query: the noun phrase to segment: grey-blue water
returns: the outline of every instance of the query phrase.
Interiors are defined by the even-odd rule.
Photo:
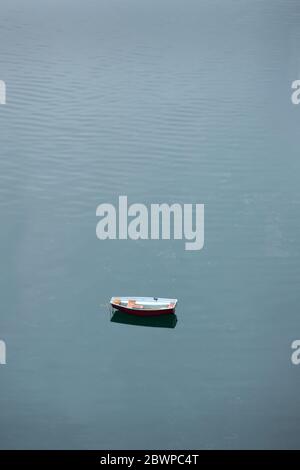
[[[7,343],[7,364],[0,366],[0,448],[124,448],[204,448],[299,448],[300,422],[300,366],[291,365],[291,341],[300,338],[300,249],[299,140],[300,108],[291,103],[291,82],[300,78],[300,5],[298,0],[23,0],[0,2],[0,79],[7,83],[7,104],[0,106],[0,338]],[[202,251],[186,252],[183,241],[100,240],[96,239],[96,207],[103,202],[116,203],[119,195],[127,195],[130,203],[205,203],[205,244]],[[145,327],[111,322],[105,305],[112,295],[153,295],[179,298],[176,329]]]

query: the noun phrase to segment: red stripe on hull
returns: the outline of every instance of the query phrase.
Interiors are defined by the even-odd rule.
[[[155,310],[137,309],[133,309],[118,305],[112,304],[112,307],[117,310],[126,313],[138,316],[156,316],[168,314],[172,314],[176,313],[174,308],[162,309]]]

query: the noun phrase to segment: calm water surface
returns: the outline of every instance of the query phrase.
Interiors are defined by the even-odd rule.
[[[291,342],[300,337],[299,311],[300,253],[299,136],[300,108],[291,104],[291,82],[300,78],[300,9],[299,0],[150,0],[28,0],[11,0],[0,5],[0,78],[7,84],[7,106],[0,106],[0,294],[0,337],[7,343],[7,365],[0,368],[0,448],[171,448],[299,448],[300,422],[300,368],[291,365]],[[201,252],[186,252],[183,241],[99,241],[96,237],[96,207],[103,202],[117,203],[119,194],[127,195],[130,203],[205,203],[205,246]],[[112,295],[176,296],[179,300],[177,328],[150,328],[111,322],[105,305]]]

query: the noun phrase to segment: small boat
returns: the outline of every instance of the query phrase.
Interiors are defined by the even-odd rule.
[[[117,310],[126,313],[141,316],[154,316],[166,314],[174,314],[176,307],[177,303],[177,299],[173,299],[152,297],[111,297],[110,304],[113,310]]]

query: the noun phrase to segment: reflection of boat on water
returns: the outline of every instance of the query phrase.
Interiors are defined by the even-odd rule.
[[[139,316],[153,316],[162,315],[175,314],[175,311],[177,303],[177,299],[162,298],[154,297],[111,297],[110,304],[113,310],[117,310],[126,313]]]
[[[175,328],[177,323],[177,316],[174,314],[155,316],[147,316],[147,317],[132,315],[133,314],[124,313],[119,311],[115,311],[111,317],[111,322],[122,324],[131,325],[151,327],[168,328]]]

